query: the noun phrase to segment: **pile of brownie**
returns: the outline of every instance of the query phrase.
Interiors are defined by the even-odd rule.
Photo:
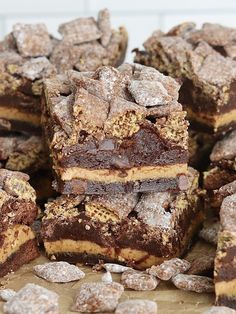
[[[99,12],[97,21],[93,18],[80,18],[59,26],[60,40],[49,34],[44,24],[16,24],[11,32],[0,44],[0,169],[0,235],[4,240],[0,245],[10,249],[0,251],[0,276],[39,256],[34,231],[36,218],[42,217],[40,237],[47,255],[51,259],[92,265],[105,262],[115,262],[142,270],[185,254],[199,230],[204,220],[206,225],[199,235],[212,242],[219,242],[215,262],[215,284],[217,304],[236,308],[235,270],[236,206],[236,94],[236,30],[213,24],[205,24],[198,30],[192,22],[176,26],[167,33],[157,31],[145,42],[143,51],[135,49],[135,64],[123,63],[127,46],[127,34],[123,26],[117,31],[111,28],[109,12],[105,9]],[[216,236],[218,224],[220,228],[218,238]],[[211,230],[215,231],[213,237],[209,236]]]

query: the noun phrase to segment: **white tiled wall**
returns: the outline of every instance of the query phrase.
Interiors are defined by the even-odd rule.
[[[216,22],[230,26],[236,26],[236,0],[138,0],[36,0],[0,0],[0,37],[2,37],[11,30],[13,24],[17,22],[35,23],[36,22],[45,22],[52,33],[57,36],[57,28],[59,23],[81,16],[96,16],[98,10],[105,7],[109,8],[112,14],[112,23],[114,27],[121,25],[125,25],[129,33],[130,40],[128,49],[127,62],[132,60],[131,50],[137,47],[141,47],[143,42],[155,29],[159,28],[167,30],[174,25],[183,21],[194,21],[199,25],[206,21],[212,22]]]

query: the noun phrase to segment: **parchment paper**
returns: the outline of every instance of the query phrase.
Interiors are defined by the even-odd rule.
[[[214,294],[200,294],[192,292],[187,292],[176,289],[170,282],[166,283],[162,281],[155,291],[145,292],[125,291],[121,299],[122,300],[137,298],[144,298],[156,301],[158,305],[158,313],[163,314],[190,314],[201,313],[208,308],[214,303]],[[81,267],[81,269],[86,272],[85,278],[78,282],[74,282],[66,284],[62,284],[50,283],[34,275],[32,270],[34,265],[41,264],[49,261],[43,255],[31,263],[27,265],[22,266],[20,270],[1,279],[1,287],[11,288],[17,291],[27,283],[33,283],[41,285],[58,293],[60,302],[60,314],[69,313],[75,313],[70,311],[70,308],[73,302],[73,298],[78,288],[83,282],[96,281],[100,281],[103,272],[93,272],[91,267]],[[202,242],[197,242],[188,255],[191,258],[200,255],[205,252],[213,251],[214,248]],[[112,274],[113,280],[119,282],[120,278],[120,275]],[[0,302],[0,313],[3,313],[2,307],[4,302]]]

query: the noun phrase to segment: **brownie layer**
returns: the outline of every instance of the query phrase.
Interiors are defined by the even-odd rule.
[[[39,256],[39,253],[36,240],[32,239],[33,240],[29,240],[20,246],[18,250],[9,256],[5,262],[1,263],[0,264],[0,277],[6,276],[9,272],[13,272],[20,268],[22,265],[26,264],[35,259]]]
[[[155,191],[159,192],[168,191],[174,191],[185,190],[187,186],[187,181],[185,175],[180,175],[174,178],[169,178],[151,179],[121,182],[105,183],[102,182],[88,181],[76,179],[73,179],[69,181],[63,181],[58,178],[53,184],[55,189],[59,192],[63,194],[84,194],[84,193],[92,195],[95,194],[119,193],[142,192]]]

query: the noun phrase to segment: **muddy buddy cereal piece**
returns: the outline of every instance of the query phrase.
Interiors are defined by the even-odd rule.
[[[106,47],[110,41],[111,35],[112,37],[112,32],[110,18],[110,14],[107,8],[103,10],[101,10],[98,15],[98,27],[102,33],[102,35],[100,39],[103,46]]]
[[[146,271],[150,274],[157,277],[162,280],[169,280],[174,276],[175,276],[180,273],[186,272],[190,267],[191,265],[188,261],[179,259],[180,258],[173,258],[173,259],[163,262],[162,264],[157,266],[153,266],[149,269]]]
[[[212,221],[214,222],[210,222],[204,225],[202,229],[199,233],[199,237],[206,241],[207,242],[211,244],[217,244],[217,237],[219,229],[219,221]]]
[[[35,273],[40,277],[43,278],[48,281],[53,282],[64,283],[79,280],[83,278],[84,278],[85,274],[84,272],[80,270],[77,266],[72,265],[66,262],[53,262],[47,263],[40,265],[36,265],[34,268]]]
[[[105,271],[108,271],[112,273],[121,273],[125,272],[125,271],[130,269],[131,268],[122,265],[110,263],[105,263],[103,267],[107,270]]]
[[[203,312],[202,314],[236,314],[236,311],[233,309],[228,307],[222,306],[213,306],[208,310]]]
[[[29,283],[20,290],[11,298],[7,302],[3,307],[4,313],[11,314],[59,314],[58,301],[58,296],[56,293],[38,285],[32,284]]]
[[[112,283],[113,280],[112,279],[111,273],[110,272],[106,272],[102,277],[102,279],[101,277],[102,282],[107,283]]]
[[[179,274],[172,278],[172,281],[176,287],[182,290],[189,291],[193,291],[199,293],[210,293],[214,291],[214,286],[213,281],[211,278],[203,276],[191,275],[181,274]]]
[[[26,24],[16,23],[13,28],[13,35],[16,41],[17,48],[20,54],[25,57],[29,57],[48,56],[52,49],[52,45],[50,37],[46,27],[44,24]]]
[[[157,312],[157,304],[154,302],[149,300],[141,299],[132,299],[134,300],[129,300],[119,303],[116,309],[115,313],[118,314],[156,314]]]
[[[0,290],[0,298],[4,301],[6,301],[11,300],[9,299],[16,295],[16,292],[14,290],[10,289],[4,289]]]
[[[107,312],[113,312],[117,306],[119,300],[124,290],[124,288],[121,284],[113,282],[114,283],[92,282],[88,282],[90,283],[85,283],[81,285],[77,294],[75,301],[75,303],[72,308],[73,311],[77,311],[83,313]]]
[[[191,266],[187,273],[193,275],[200,275],[205,274],[212,271],[214,267],[214,264],[215,252],[212,252],[212,253],[201,255],[203,256],[198,257],[192,261],[191,262]]]
[[[152,290],[154,290],[157,286],[159,282],[154,276],[141,272],[136,271],[132,270],[128,270],[124,272],[121,277],[121,283],[125,286],[123,287],[139,291]]]

